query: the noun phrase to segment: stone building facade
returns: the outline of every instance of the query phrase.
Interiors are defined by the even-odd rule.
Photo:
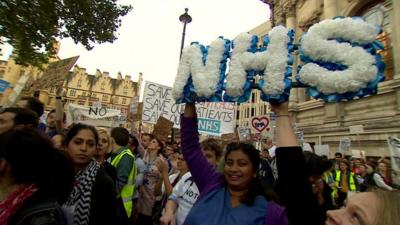
[[[305,93],[305,89],[293,87],[290,99],[290,108],[294,116],[294,121],[303,132],[305,141],[314,144],[329,144],[331,153],[339,150],[339,143],[342,138],[349,138],[351,142],[351,149],[364,150],[367,155],[379,156],[388,155],[387,136],[400,136],[400,14],[400,1],[396,0],[263,0],[272,10],[271,21],[274,26],[281,24],[296,31],[296,40],[297,44],[300,36],[312,25],[324,19],[331,18],[338,16],[351,17],[357,16],[362,17],[367,21],[383,27],[383,32],[378,38],[385,46],[385,50],[381,52],[386,66],[385,81],[380,83],[377,95],[347,102],[333,103],[325,103],[319,100],[310,99]],[[299,64],[298,56],[294,66]]]
[[[25,75],[29,75],[30,79],[36,80],[39,76],[41,72],[39,69],[31,66],[25,66],[19,65],[14,61],[13,57],[11,57],[7,60],[0,60],[0,79],[1,79],[10,83],[10,86],[3,92],[5,93],[0,93],[0,104],[1,106],[5,106],[9,105],[9,97],[13,90],[13,89],[17,84],[21,77]]]
[[[65,103],[69,103],[88,106],[92,106],[95,102],[100,102],[104,107],[121,110],[121,113],[128,117],[129,113],[129,107],[132,102],[134,97],[139,96],[140,92],[140,87],[142,78],[142,74],[139,74],[139,78],[137,82],[132,81],[131,75],[122,76],[122,74],[118,73],[116,78],[111,78],[108,72],[102,72],[97,69],[95,75],[87,74],[86,69],[75,65],[72,72],[69,72],[63,85],[63,98]],[[46,104],[46,109],[50,109],[55,107],[55,103],[56,91],[54,87],[48,89],[40,90],[40,100]]]
[[[139,74],[138,82],[132,81],[132,77],[128,75],[123,76],[120,72],[115,78],[110,77],[109,73],[96,70],[95,75],[87,74],[86,69],[75,65],[72,71],[69,72],[63,84],[63,98],[66,103],[71,103],[81,105],[90,106],[96,102],[100,102],[105,107],[122,110],[122,115],[129,116],[129,109],[134,97],[140,96],[140,87],[142,80],[142,74]],[[42,71],[37,68],[30,66],[23,66],[16,64],[12,56],[6,61],[0,59],[0,78],[10,83],[10,88],[0,95],[0,101],[2,106],[8,106],[8,98],[21,77],[26,74],[30,75],[30,80],[26,85],[24,90],[20,96],[32,96],[34,91],[39,95],[39,99],[45,104],[45,110],[49,111],[55,107],[56,87],[38,90],[33,90],[28,87],[40,77]],[[56,56],[50,59],[50,63],[61,59]]]

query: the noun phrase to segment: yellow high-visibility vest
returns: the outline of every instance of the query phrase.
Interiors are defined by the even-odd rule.
[[[349,175],[349,181],[348,188],[349,186],[349,191],[356,191],[356,185],[354,179],[354,175],[351,171]],[[339,187],[340,186],[341,176],[341,172],[339,169],[336,173],[335,181],[336,183],[336,187]],[[348,177],[344,178],[347,179],[347,178]]]
[[[135,163],[134,163],[130,172],[129,175],[127,184],[123,186],[123,187],[120,194],[119,192],[117,196],[122,198],[124,207],[128,217],[130,217],[132,212],[132,199],[135,189],[135,178],[137,174],[137,167]],[[135,162],[135,158],[131,151],[129,149],[125,149],[114,158],[111,163],[116,169],[118,165],[123,156],[128,155],[132,157],[134,162]]]

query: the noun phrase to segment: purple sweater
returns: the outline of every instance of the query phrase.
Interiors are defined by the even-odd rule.
[[[226,183],[222,174],[218,173],[213,165],[209,164],[205,156],[203,155],[199,141],[199,134],[197,128],[197,118],[186,118],[181,115],[181,133],[182,139],[181,146],[183,154],[188,165],[193,178],[199,190],[200,194],[199,198],[196,204],[202,201],[208,194],[212,194],[219,189],[226,188]],[[270,201],[268,204],[265,216],[264,225],[288,225],[285,209],[275,203]],[[207,200],[212,202],[212,198]],[[192,209],[195,210],[196,206]]]

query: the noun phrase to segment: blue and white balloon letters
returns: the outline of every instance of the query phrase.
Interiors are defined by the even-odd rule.
[[[270,102],[282,102],[287,100],[290,94],[293,57],[293,47],[294,32],[282,26],[277,26],[272,29],[264,40],[264,46],[257,48],[258,38],[253,35],[246,33],[239,34],[231,43],[228,39],[219,38],[213,42],[207,48],[197,43],[185,48],[183,52],[173,90],[173,95],[178,103],[201,101],[219,101],[244,102],[248,100],[252,88],[256,87],[262,92],[261,96],[262,100]],[[375,39],[377,34],[376,27],[356,18],[337,18],[330,20],[326,20],[312,26],[306,34],[301,38],[299,46],[300,57],[304,64],[299,68],[299,72],[296,77],[297,81],[309,87],[307,91],[309,95],[315,98],[321,98],[328,102],[346,100],[350,100],[354,98],[376,93],[378,83],[383,80],[384,65],[376,51],[382,47]],[[261,76],[260,82],[256,85],[252,85],[253,78],[257,74]],[[228,58],[230,58],[229,67],[229,73],[226,72]]]

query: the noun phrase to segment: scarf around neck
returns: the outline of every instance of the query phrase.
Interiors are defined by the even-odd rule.
[[[90,212],[91,204],[91,195],[93,186],[98,170],[101,166],[95,161],[97,160],[92,159],[89,164],[85,169],[78,172],[75,176],[75,184],[71,193],[67,201],[63,206],[69,207],[75,205],[75,209],[73,212],[73,225],[88,225],[89,223]]]
[[[22,185],[19,187],[13,192],[8,195],[6,199],[1,202],[0,203],[0,224],[7,224],[8,220],[19,210],[25,201],[27,199],[33,195],[38,189],[35,184],[30,184],[32,185]]]

